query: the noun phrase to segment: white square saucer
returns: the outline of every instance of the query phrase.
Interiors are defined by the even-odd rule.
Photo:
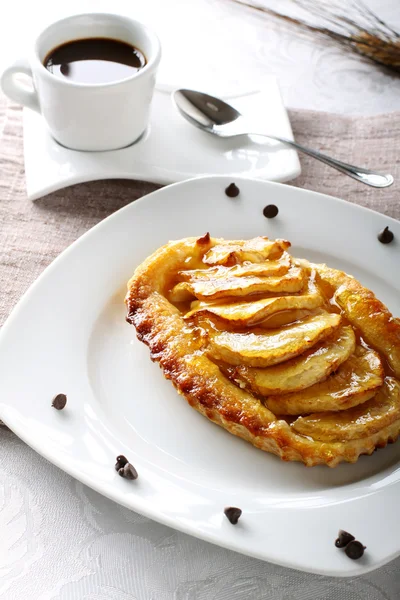
[[[24,148],[27,194],[29,199],[34,200],[49,193],[71,185],[94,180],[115,178],[143,180],[163,184],[168,184],[202,175],[240,175],[281,182],[293,179],[300,174],[300,164],[296,152],[270,140],[257,137],[257,140],[244,137],[229,139],[221,139],[197,129],[184,120],[173,104],[171,97],[171,88],[159,88],[154,93],[149,127],[139,141],[122,150],[103,152],[86,152],[70,150],[58,144],[51,136],[41,116],[28,109],[24,109]],[[276,78],[269,76],[263,80],[263,89],[229,98],[229,102],[255,123],[259,131],[293,138],[290,124],[286,110],[283,104]]]

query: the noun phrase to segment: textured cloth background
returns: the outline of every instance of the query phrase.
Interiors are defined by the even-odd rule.
[[[115,504],[82,485],[43,459],[4,427],[0,431],[0,596],[4,600],[206,600],[397,600],[400,596],[400,558],[373,573],[357,578],[340,580],[297,572],[267,564],[205,543],[155,523]],[[63,250],[88,229],[119,208],[156,188],[152,183],[106,181],[84,184],[55,193],[32,204],[25,196],[22,142],[21,110],[0,98],[0,323],[4,321],[19,298],[47,265]],[[385,191],[368,188],[309,158],[301,156],[303,174],[294,185],[338,196],[400,219],[400,113],[368,118],[351,118],[305,111],[291,111],[290,116],[296,139],[350,162],[392,173],[397,183]]]

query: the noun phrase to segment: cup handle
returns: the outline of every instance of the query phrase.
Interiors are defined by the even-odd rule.
[[[34,88],[32,71],[27,60],[25,59],[18,59],[9,67],[2,74],[0,81],[0,85],[4,93],[12,100],[35,111],[40,112],[40,108],[36,90],[30,90],[21,82],[17,80],[16,75],[21,74],[29,76],[32,80],[32,85]]]

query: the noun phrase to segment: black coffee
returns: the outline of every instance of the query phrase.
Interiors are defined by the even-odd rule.
[[[46,57],[44,61],[44,66],[57,77],[78,83],[95,84],[104,84],[130,77],[146,65],[146,58],[140,50],[129,44],[121,41],[105,38],[90,38],[68,42],[52,50]]]

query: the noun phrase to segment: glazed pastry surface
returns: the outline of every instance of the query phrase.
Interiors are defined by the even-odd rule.
[[[346,273],[289,256],[289,241],[259,237],[249,240],[213,239],[207,234],[199,238],[188,238],[170,242],[149,256],[136,270],[129,282],[126,300],[128,321],[135,326],[138,338],[149,347],[151,359],[159,363],[166,377],[195,409],[212,421],[263,450],[274,454],[286,461],[299,461],[308,466],[323,464],[333,467],[342,461],[355,462],[361,454],[370,454],[376,449],[396,440],[400,431],[400,323],[370,290]]]

